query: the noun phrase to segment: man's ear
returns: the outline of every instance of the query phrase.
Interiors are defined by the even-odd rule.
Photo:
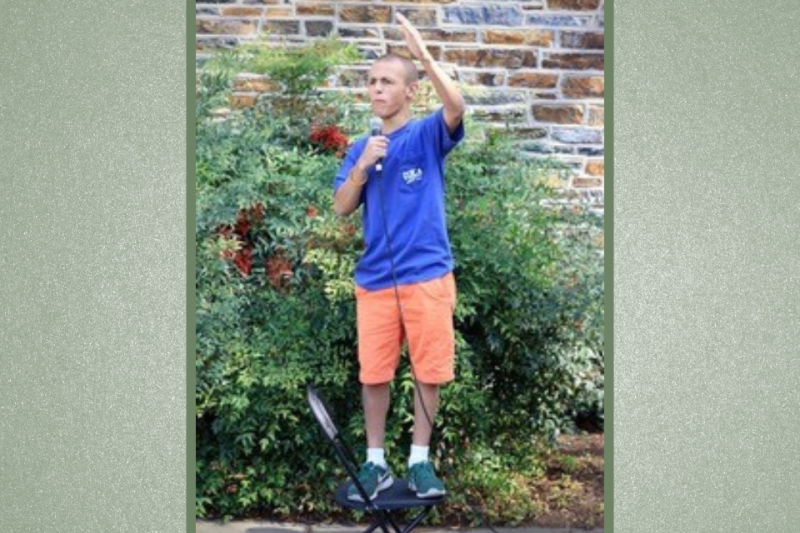
[[[406,97],[409,101],[413,100],[416,95],[418,91],[420,86],[418,80],[407,85],[406,90]]]

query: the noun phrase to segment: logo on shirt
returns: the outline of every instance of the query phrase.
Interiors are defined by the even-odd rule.
[[[421,168],[407,170],[402,173],[402,177],[406,184],[409,185],[416,182],[421,180],[423,172]]]

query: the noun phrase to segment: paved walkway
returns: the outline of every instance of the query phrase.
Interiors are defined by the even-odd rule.
[[[326,524],[316,525],[309,525],[274,522],[240,521],[229,522],[223,525],[217,522],[203,521],[197,520],[196,525],[196,533],[360,533],[367,527],[330,525]],[[499,533],[602,533],[604,529],[600,528],[590,530],[569,528],[565,529],[535,528],[496,528]],[[465,530],[428,528],[420,526],[413,531],[420,533],[454,533]],[[486,529],[470,529],[467,533],[492,533]]]

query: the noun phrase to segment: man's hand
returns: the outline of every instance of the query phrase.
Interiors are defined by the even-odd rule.
[[[389,140],[387,136],[378,135],[369,137],[361,155],[351,170],[346,181],[337,191],[334,196],[334,211],[341,216],[347,216],[357,209],[360,204],[362,189],[366,184],[368,179],[368,169],[375,165],[378,160],[386,156]]]
[[[444,120],[451,135],[461,123],[466,109],[466,104],[457,86],[436,62],[427,49],[420,34],[411,24],[405,16],[398,12],[396,18],[401,27],[408,49],[415,58],[421,62],[438,96],[441,100],[444,108]]]
[[[403,35],[410,52],[416,59],[421,61],[425,59],[429,59],[430,55],[419,32],[402,13],[396,12],[396,21],[400,24]]]
[[[366,145],[356,165],[364,172],[375,164],[380,159],[386,157],[389,140],[387,136],[371,136],[367,141]]]

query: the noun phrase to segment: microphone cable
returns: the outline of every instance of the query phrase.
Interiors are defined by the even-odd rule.
[[[398,285],[396,270],[391,243],[391,239],[388,227],[385,206],[385,200],[382,171],[382,167],[376,167],[375,173],[377,178],[379,193],[379,200],[383,230],[386,241],[386,249],[389,260],[395,298],[400,316],[403,338],[407,339],[405,321]],[[419,387],[419,384],[410,355],[411,348],[409,342],[408,346],[409,356],[409,365],[415,389],[415,395],[418,399],[431,430],[431,440],[433,439],[434,431],[434,425]],[[464,502],[478,519],[482,525],[493,533],[499,533],[487,520],[484,513],[469,502],[466,495],[464,495]],[[449,474],[453,474],[453,467],[444,462],[445,469]],[[429,449],[432,448],[429,441]]]

